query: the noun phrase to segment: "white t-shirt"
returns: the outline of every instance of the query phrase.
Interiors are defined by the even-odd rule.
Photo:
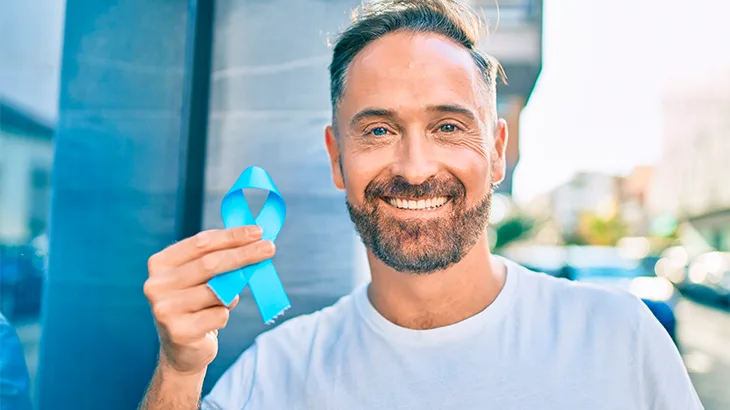
[[[364,286],[329,307],[310,315],[294,318],[261,335],[222,377],[202,403],[202,410],[315,409],[319,410],[394,409],[425,410],[429,409],[562,410],[630,410],[635,409],[674,410],[696,410],[702,408],[677,350],[667,333],[642,302],[627,292],[584,285],[533,272],[505,259],[507,270],[505,286],[493,303],[479,314],[449,326],[428,330],[413,330],[397,326],[380,315],[370,303]]]

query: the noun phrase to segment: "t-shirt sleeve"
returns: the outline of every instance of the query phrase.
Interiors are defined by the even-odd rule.
[[[691,381],[678,350],[668,333],[647,307],[641,302],[638,331],[639,359],[641,364],[639,377],[642,388],[643,409],[652,410],[704,410]]]
[[[257,345],[255,343],[245,351],[223,375],[217,382],[209,394],[202,399],[200,410],[245,410],[253,391],[257,358]]]

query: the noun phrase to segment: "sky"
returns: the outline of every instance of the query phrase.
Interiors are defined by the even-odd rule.
[[[730,0],[544,0],[543,69],[532,96],[521,117],[520,139],[521,161],[515,173],[514,196],[517,201],[524,202],[551,190],[578,171],[593,171],[623,175],[638,165],[651,165],[661,160],[662,142],[661,98],[663,93],[677,87],[691,87],[691,77],[725,67],[730,76],[730,24],[725,20],[730,13]]]

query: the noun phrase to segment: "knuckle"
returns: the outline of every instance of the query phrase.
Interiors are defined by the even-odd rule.
[[[250,264],[251,260],[250,251],[246,247],[242,247],[232,252],[232,257],[236,265],[240,267]]]
[[[163,301],[155,303],[152,307],[153,314],[157,321],[161,323],[165,323],[172,315],[173,311],[171,303]]]
[[[193,239],[194,239],[195,246],[199,248],[205,248],[210,244],[211,240],[212,233],[209,231],[201,231],[195,235]]]
[[[235,228],[227,229],[226,231],[228,235],[228,238],[231,243],[239,243],[244,240],[247,236],[246,230],[245,227],[237,227],[239,228]]]
[[[188,332],[186,326],[182,324],[178,323],[173,323],[167,327],[167,332],[171,341],[175,344],[184,344],[188,339]]]
[[[231,243],[236,243],[238,239],[237,229],[227,229],[223,232],[225,232],[226,238],[226,242],[230,244]]]
[[[215,273],[217,268],[220,264],[220,259],[219,255],[215,254],[205,254],[200,260],[202,268],[205,272],[210,273]]]
[[[155,253],[149,257],[147,263],[148,271],[148,275],[151,275],[157,272],[161,267],[161,257],[160,253]]]
[[[159,281],[153,278],[148,278],[144,283],[143,287],[143,291],[148,300],[154,300],[157,295],[159,287]]]

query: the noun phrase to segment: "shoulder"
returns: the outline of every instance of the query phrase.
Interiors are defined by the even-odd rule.
[[[644,321],[649,320],[653,318],[643,301],[632,294],[622,289],[572,281],[529,270],[511,261],[510,265],[519,277],[521,306],[543,315],[547,315],[556,320],[595,324],[608,324],[610,329],[622,329],[632,332],[637,331]]]

